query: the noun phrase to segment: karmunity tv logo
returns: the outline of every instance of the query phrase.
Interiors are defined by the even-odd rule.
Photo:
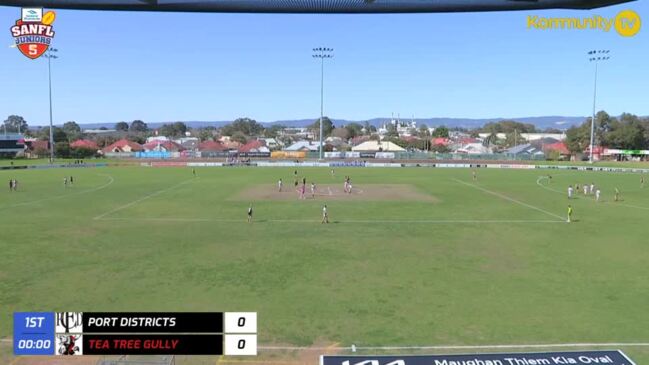
[[[23,8],[21,11],[21,18],[16,21],[15,25],[10,27],[10,31],[15,41],[15,45],[23,55],[31,59],[36,59],[43,55],[49,47],[55,34],[52,25],[57,15],[52,11],[49,11],[43,14],[43,8]]]
[[[642,21],[638,13],[629,9],[620,11],[615,17],[606,17],[598,15],[593,15],[589,17],[543,17],[535,15],[527,15],[527,28],[538,30],[590,30],[608,32],[614,29],[620,36],[627,37],[634,37],[640,30]]]

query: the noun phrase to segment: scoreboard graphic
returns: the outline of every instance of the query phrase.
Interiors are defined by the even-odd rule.
[[[257,355],[257,312],[183,312],[175,313],[153,312],[128,313],[118,312],[14,312],[14,355],[55,355],[68,356],[91,355],[244,355],[253,356]]]

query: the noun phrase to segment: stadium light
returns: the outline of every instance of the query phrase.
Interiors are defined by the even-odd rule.
[[[52,104],[52,93],[51,70],[51,60],[59,57],[51,53],[57,53],[58,49],[49,47],[47,54],[42,55],[48,59],[48,68],[49,90],[49,114],[50,128],[49,133],[50,155],[50,163],[52,163],[54,159],[54,152],[53,129]]]
[[[601,61],[607,61],[610,57],[610,50],[592,50],[587,53],[590,62],[595,62],[594,92],[593,97],[593,104],[591,124],[590,144],[589,163],[593,164],[594,135],[594,127],[596,112],[597,81],[598,69],[598,63]]]
[[[320,134],[319,159],[322,160],[323,158],[323,105],[324,83],[324,60],[326,59],[333,58],[333,49],[324,47],[313,48],[313,58],[319,58],[321,61],[321,102],[320,125]]]

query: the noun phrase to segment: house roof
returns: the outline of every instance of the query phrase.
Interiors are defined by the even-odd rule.
[[[505,153],[512,154],[535,154],[542,153],[542,151],[536,147],[529,143],[525,143],[527,144],[523,144],[512,147],[506,150]]]
[[[89,149],[98,150],[99,148],[96,142],[91,140],[88,140],[80,139],[71,143],[70,146],[72,148],[84,148]]]
[[[124,139],[121,139],[103,149],[102,150],[102,151],[107,152],[111,152],[115,150],[115,149],[119,149],[122,150],[126,145],[130,146],[131,150],[134,151],[142,151],[143,149],[142,145],[138,143]]]
[[[239,153],[240,152],[250,152],[253,150],[257,150],[261,148],[261,147],[265,147],[265,142],[260,140],[251,140],[244,145],[238,148]]]
[[[377,151],[396,152],[405,151],[405,149],[399,146],[392,142],[388,141],[380,141],[370,140],[352,148],[353,151]]]
[[[227,150],[227,147],[222,143],[211,140],[209,140],[203,142],[199,144],[199,147],[198,147],[200,151],[214,151],[218,152]]]
[[[301,151],[305,150],[312,151],[318,151],[319,149],[319,142],[305,141],[299,141],[284,149],[287,151]]]
[[[543,146],[544,151],[550,151],[554,150],[560,152],[558,153],[566,155],[570,154],[570,152],[564,142],[556,142],[551,144],[547,144]]]
[[[451,141],[447,138],[441,137],[435,137],[437,138],[433,138],[431,141],[433,145],[443,145],[445,146],[449,144],[450,142]]]
[[[149,142],[142,146],[146,151],[156,150],[162,147],[164,150],[172,152],[181,151],[185,149],[179,144],[172,141],[166,140],[154,140]]]
[[[35,140],[30,142],[31,146],[30,147],[31,150],[42,149],[49,149],[49,142],[47,141],[39,140]]]

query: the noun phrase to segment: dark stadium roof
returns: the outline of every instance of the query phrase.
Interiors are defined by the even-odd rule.
[[[589,9],[627,2],[632,0],[48,0],[44,1],[34,0],[6,0],[1,5],[71,9],[113,10],[168,11],[201,12],[295,13],[396,13],[419,12],[455,12],[478,11],[520,10],[557,8],[574,9]]]

